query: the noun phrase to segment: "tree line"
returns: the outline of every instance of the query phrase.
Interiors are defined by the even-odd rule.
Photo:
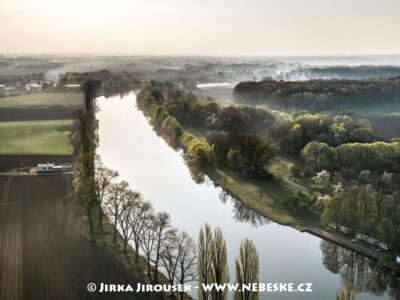
[[[400,249],[400,216],[399,178],[395,178],[393,173],[385,172],[379,176],[373,174],[368,170],[364,170],[360,172],[358,179],[350,182],[344,185],[341,182],[335,183],[330,180],[328,171],[319,172],[315,179],[318,183],[324,187],[325,199],[321,199],[319,203],[322,223],[326,225],[333,224],[338,230],[342,225],[349,229],[352,234],[360,233],[365,234],[384,243],[386,248],[396,250]],[[325,173],[324,177],[321,173]]]
[[[140,256],[145,257],[147,273],[153,284],[160,283],[159,273],[163,272],[171,285],[178,284],[183,285],[197,280],[199,285],[199,299],[226,299],[228,290],[205,289],[202,284],[223,284],[229,282],[229,274],[227,256],[227,247],[221,231],[218,227],[213,232],[207,224],[200,231],[197,245],[186,232],[180,232],[172,226],[169,214],[165,212],[155,212],[150,201],[145,200],[139,192],[132,190],[126,181],[118,181],[118,173],[105,167],[98,158],[96,164],[96,192],[97,200],[101,207],[101,212],[98,216],[100,225],[105,217],[112,226],[114,243],[117,243],[118,237],[122,238],[123,251],[126,255],[131,244],[133,248],[135,264],[139,262]],[[259,269],[258,256],[255,246],[250,240],[245,240],[240,247],[240,255],[236,262],[236,281],[240,284],[246,284],[257,282]],[[238,294],[237,299],[257,299],[254,292],[248,291]],[[179,297],[183,299],[183,291]]]
[[[277,153],[277,149],[258,133],[264,128],[273,124],[276,120],[273,114],[262,109],[243,106],[238,107],[232,106],[221,108],[215,103],[211,101],[200,103],[194,95],[175,88],[171,83],[150,82],[140,92],[137,97],[137,105],[149,119],[156,132],[161,135],[175,148],[181,148],[185,151],[187,160],[191,166],[201,173],[208,167],[221,166],[241,172],[250,177],[269,179],[273,176],[268,172],[268,166]],[[205,141],[185,132],[181,121],[187,126],[200,126],[200,128],[208,128],[214,132]]]
[[[314,112],[319,111],[328,110],[340,107],[350,107],[400,101],[400,77],[388,78],[360,80],[349,80],[345,79],[337,80],[319,80],[297,81],[278,81],[270,80],[241,82],[235,86],[233,93],[234,100],[238,103],[264,104],[283,109],[303,109]]]

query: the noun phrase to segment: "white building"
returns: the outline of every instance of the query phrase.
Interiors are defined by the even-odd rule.
[[[63,172],[71,170],[72,166],[71,164],[57,165],[56,165],[49,163],[45,163],[47,164],[38,164],[36,170],[39,173],[48,173]]]
[[[44,164],[38,164],[36,170],[38,173],[41,172],[54,172],[54,164],[51,164],[48,163]]]

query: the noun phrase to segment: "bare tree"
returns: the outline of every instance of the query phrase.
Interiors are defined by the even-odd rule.
[[[120,214],[117,220],[123,241],[123,250],[125,254],[126,252],[128,243],[131,239],[134,233],[132,226],[132,220],[137,206],[139,206],[142,199],[140,193],[130,190],[125,190],[121,195],[122,205],[122,209]]]
[[[168,281],[172,286],[175,282],[175,278],[178,266],[179,246],[180,242],[178,236],[175,235],[171,237],[170,241],[166,244],[164,249],[161,254],[161,264],[164,268],[166,270]],[[173,291],[171,292],[171,296],[175,299]]]
[[[194,242],[185,231],[178,235],[179,236],[174,235],[169,241],[166,245],[161,255],[162,265],[165,268],[169,282],[172,286],[176,282],[182,285],[188,282],[193,281],[197,279],[197,274],[194,268],[196,263],[196,247]],[[182,300],[184,295],[184,294],[183,291],[180,295]]]
[[[119,175],[117,171],[112,170],[104,166],[101,161],[97,155],[96,159],[95,180],[95,186],[96,200],[98,207],[99,211],[98,209],[99,226],[102,231],[103,229],[103,225],[104,211],[108,203],[109,198],[108,197],[110,193],[110,186]]]
[[[133,234],[131,238],[134,244],[135,248],[135,262],[138,263],[139,261],[139,253],[141,240],[143,240],[145,232],[147,222],[151,217],[153,213],[152,210],[152,206],[150,202],[146,201],[141,198],[131,213],[130,222],[130,226]]]
[[[154,274],[152,280],[154,283],[158,283],[158,270],[160,266],[161,258],[161,254],[164,250],[168,243],[173,237],[175,233],[175,229],[171,228],[170,217],[168,213],[164,212],[160,212],[156,214],[156,215],[149,219],[150,220],[147,224],[143,237],[142,244],[142,249],[145,254],[147,259],[148,269],[149,276],[151,276],[151,265],[154,269]]]
[[[186,232],[182,232],[179,236],[179,243],[178,250],[177,263],[178,269],[175,276],[179,284],[184,285],[185,283],[193,281],[197,279],[197,274],[195,269],[196,261],[196,247],[194,241],[189,236]],[[184,298],[184,293],[182,290],[180,293],[180,299],[183,300]]]
[[[147,267],[147,272],[150,279],[151,279],[151,260],[154,252],[155,246],[156,234],[155,227],[155,223],[156,223],[154,215],[150,215],[149,218],[146,219],[142,239],[140,240],[141,248],[145,256]]]
[[[110,190],[109,199],[107,204],[106,211],[107,215],[111,218],[111,222],[114,226],[114,230],[113,235],[114,241],[116,244],[118,221],[120,217],[123,210],[124,199],[124,195],[129,188],[129,184],[125,181],[121,181],[120,183],[115,183],[111,185]]]

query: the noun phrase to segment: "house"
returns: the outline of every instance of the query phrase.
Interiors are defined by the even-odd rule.
[[[396,256],[396,263],[399,264],[400,264],[400,256]]]

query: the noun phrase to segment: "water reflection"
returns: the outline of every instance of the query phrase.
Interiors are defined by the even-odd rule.
[[[264,225],[269,223],[271,221],[251,209],[239,201],[235,199],[231,198],[234,206],[234,215],[233,217],[236,221],[241,222],[246,222],[250,223],[253,227],[256,227]]]
[[[219,194],[219,198],[222,203],[225,204],[230,200],[233,205],[233,218],[236,222],[247,223],[251,224],[255,228],[268,224],[270,220],[259,214],[241,202],[230,196],[229,194],[222,190]]]
[[[322,252],[322,260],[325,267],[332,272],[340,275],[341,283],[344,287],[347,282],[351,282],[358,293],[371,293],[378,296],[383,296],[386,291],[392,299],[400,300],[400,282],[399,277],[394,277],[391,271],[384,267],[380,264],[373,260],[341,247],[327,241],[321,240],[320,248]]]

